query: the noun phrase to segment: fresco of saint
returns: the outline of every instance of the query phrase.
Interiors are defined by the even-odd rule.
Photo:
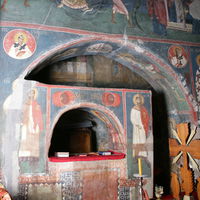
[[[29,48],[25,42],[25,36],[22,34],[16,37],[16,41],[11,47],[8,54],[12,57],[17,59],[21,59],[30,57],[32,54],[32,53]]]
[[[36,99],[37,99],[38,92],[36,88],[32,89],[30,93],[27,101],[24,106],[23,112],[23,116],[21,132],[21,141],[19,153],[19,157],[32,157],[36,158],[39,157],[39,136],[43,129],[43,124],[42,113],[41,108]]]
[[[165,4],[164,0],[147,0],[148,9],[148,13],[152,20],[153,31],[157,34],[160,35],[167,35],[166,27],[167,25],[167,15],[166,11]]]
[[[34,37],[27,31],[20,29],[16,29],[7,33],[4,39],[4,44],[3,42],[5,52],[11,57],[17,59],[25,59],[31,57],[34,52],[36,48],[36,43]]]
[[[172,65],[178,68],[182,68],[185,67],[186,63],[187,65],[187,54],[183,47],[179,46],[172,46],[169,48],[168,55],[169,59]]]
[[[149,130],[149,121],[150,119],[149,114],[147,110],[144,106],[144,97],[140,94],[136,94],[135,96],[134,94],[133,101],[134,105],[131,110],[130,119],[133,125],[133,146],[134,144],[133,154],[134,158],[136,156],[147,157],[147,151],[145,147],[145,145]]]

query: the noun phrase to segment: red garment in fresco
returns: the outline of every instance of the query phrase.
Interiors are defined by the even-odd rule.
[[[37,131],[34,131],[38,128],[39,128],[39,132],[41,132],[43,129],[43,125],[42,114],[40,106],[36,100],[32,100],[30,103],[30,107],[32,115],[33,121],[33,133]]]
[[[39,143],[40,133],[42,132],[43,128],[43,123],[41,107],[40,106],[36,100],[35,91],[26,103],[24,107],[23,120],[23,124],[21,130],[21,141],[19,155],[21,157],[39,157]]]
[[[141,119],[142,123],[146,134],[146,136],[148,136],[149,128],[149,121],[150,119],[147,109],[143,106],[140,107]]]
[[[148,157],[148,153],[146,148],[145,145],[147,141],[148,132],[149,130],[149,123],[150,119],[149,114],[147,110],[144,105],[144,96],[140,94],[137,94],[133,96],[133,101],[134,105],[131,110],[130,115],[130,119],[132,123],[133,127],[133,137],[132,142],[134,146],[133,153],[133,157],[138,156]]]
[[[39,131],[40,133],[43,129],[43,125],[42,114],[40,106],[37,102],[36,100],[32,100],[29,102],[27,102],[24,108],[23,119],[23,124],[27,125],[29,127],[29,131],[32,133],[37,133]]]
[[[166,26],[167,24],[167,17],[165,5],[164,0],[149,0],[147,1],[148,5],[148,10],[149,16],[153,17],[155,16],[159,22],[160,23]]]

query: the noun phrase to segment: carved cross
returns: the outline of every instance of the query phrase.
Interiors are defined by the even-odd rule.
[[[188,125],[187,123],[177,124],[177,139],[170,138],[169,141],[169,146],[170,156],[174,157],[178,155],[181,151],[182,152],[183,160],[183,165],[180,170],[181,170],[181,175],[182,181],[181,185],[184,191],[185,191],[185,195],[190,196],[190,194],[193,190],[193,184],[192,171],[189,169],[188,164],[188,154],[192,156],[192,157],[196,159],[200,159],[200,153],[199,149],[200,145],[200,140],[192,140],[194,133],[191,135],[190,136],[189,131]],[[177,140],[178,138],[178,142]]]

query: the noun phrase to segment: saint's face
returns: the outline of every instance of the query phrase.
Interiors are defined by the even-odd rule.
[[[135,103],[137,104],[135,105],[142,105],[142,101],[141,97],[136,97]]]
[[[28,97],[30,101],[31,100],[35,100],[36,98],[36,91],[35,90],[31,90],[31,91]]]
[[[24,38],[23,35],[20,35],[18,38],[18,42],[21,46],[24,42]]]
[[[175,49],[176,55],[178,57],[182,55],[182,50],[178,48]]]

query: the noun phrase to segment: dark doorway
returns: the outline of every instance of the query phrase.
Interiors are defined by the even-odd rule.
[[[56,152],[68,152],[71,154],[88,153],[97,151],[96,133],[93,129],[94,125],[95,127],[95,122],[91,120],[90,113],[86,111],[79,109],[75,109],[67,112],[62,115],[58,121],[53,131],[50,148],[49,151],[49,157],[54,156]]]

